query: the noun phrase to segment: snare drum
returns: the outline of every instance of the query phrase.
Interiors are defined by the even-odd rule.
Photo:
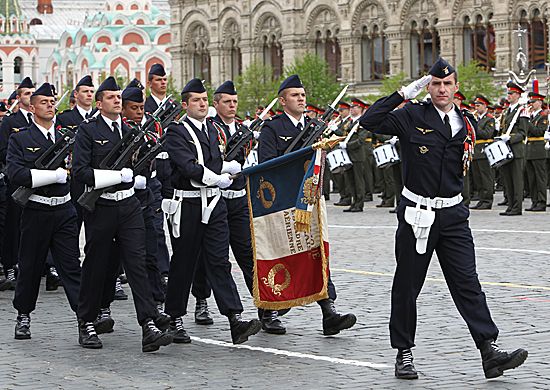
[[[494,142],[485,146],[484,151],[488,159],[489,164],[493,168],[497,168],[509,162],[514,158],[513,153],[509,145],[505,142],[501,140],[495,140]]]
[[[396,164],[400,162],[400,157],[394,145],[390,144],[384,144],[374,149],[373,153],[375,158],[377,167],[382,168],[388,167]]]
[[[257,150],[252,150],[248,155],[243,165],[243,169],[257,165],[258,165],[258,155]]]
[[[352,164],[351,160],[350,160],[346,150],[338,148],[334,150],[327,154],[326,159],[328,162],[330,171],[336,174],[342,173],[347,170],[351,168]]]

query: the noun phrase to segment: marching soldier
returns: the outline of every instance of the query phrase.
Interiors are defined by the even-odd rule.
[[[494,188],[494,171],[490,166],[486,154],[482,151],[489,143],[493,142],[493,138],[495,130],[495,119],[488,111],[489,102],[483,95],[478,95],[475,100],[475,104],[477,115],[477,122],[476,138],[472,164],[472,174],[474,183],[474,187],[478,190],[479,200],[477,204],[470,207],[471,209],[488,210],[492,208]]]
[[[226,203],[221,199],[221,189],[228,189],[233,182],[229,175],[239,172],[242,166],[237,162],[223,163],[223,158],[218,137],[218,132],[206,118],[208,111],[208,95],[200,79],[193,79],[182,89],[182,107],[187,110],[187,117],[180,123],[172,123],[167,130],[165,147],[170,156],[172,172],[170,180],[175,192],[172,201],[164,203],[170,205],[167,210],[170,218],[173,253],[169,274],[166,298],[165,312],[172,317],[170,328],[176,343],[187,343],[192,342],[183,326],[183,317],[186,313],[189,295],[198,261],[204,261],[207,279],[213,291],[221,314],[228,317],[233,344],[241,344],[261,329],[261,323],[257,320],[245,321],[240,318],[243,309],[236,285],[231,274],[231,264],[229,260],[229,232]]]
[[[84,211],[84,222],[86,234],[85,256],[82,266],[81,284],[78,309],[79,327],[79,344],[85,348],[102,348],[102,344],[94,328],[94,322],[98,317],[104,292],[112,288],[114,278],[111,276],[118,272],[119,262],[110,260],[113,239],[121,250],[121,258],[133,295],[138,322],[142,328],[142,352],[151,352],[171,343],[172,336],[159,330],[154,321],[161,319],[154,303],[148,280],[145,263],[145,228],[139,200],[134,195],[134,174],[128,163],[122,170],[101,169],[100,164],[108,153],[119,145],[119,141],[131,130],[122,122],[120,114],[122,110],[121,91],[112,75],[106,79],[97,90],[95,97],[97,106],[100,113],[97,117],[84,121],[79,127],[75,143],[73,165],[75,177],[86,185],[95,189],[104,189],[103,195],[97,200],[94,212]]]
[[[508,204],[506,211],[500,213],[500,215],[507,216],[522,215],[523,191],[524,182],[523,177],[523,172],[525,156],[525,141],[529,125],[528,120],[528,116],[524,108],[519,104],[519,100],[524,90],[519,86],[511,81],[506,84],[508,89],[507,94],[510,105],[503,114],[503,119],[501,122],[500,135],[498,138],[508,143],[511,147],[514,158],[508,163],[501,167],[505,194]]]
[[[153,64],[150,69],[148,73],[147,85],[150,88],[151,94],[145,101],[145,112],[152,113],[156,111],[162,101],[166,97],[167,89],[167,76],[166,72],[164,68],[161,64]]]
[[[18,187],[8,181],[6,191],[6,208],[4,234],[1,238],[3,242],[2,262],[6,278],[0,285],[0,291],[10,290],[14,290],[16,285],[15,272],[15,268],[18,262],[18,258],[20,231],[19,225],[20,223],[21,209],[19,205],[13,201],[11,195]],[[35,90],[34,84],[30,78],[26,77],[20,83],[16,91],[16,98],[19,102],[17,112],[5,117],[0,126],[0,165],[5,168],[8,142],[11,135],[18,132],[22,129],[29,127],[32,123],[32,113],[30,107],[30,99]]]
[[[78,304],[78,295],[80,280],[79,244],[76,212],[70,200],[69,185],[67,175],[66,159],[59,165],[41,169],[36,168],[35,161],[52,147],[61,134],[54,130],[55,100],[50,83],[45,83],[31,95],[29,108],[33,115],[33,124],[24,131],[14,133],[9,140],[7,159],[8,176],[12,185],[36,189],[35,193],[29,197],[29,203],[23,209],[21,215],[21,242],[26,243],[19,248],[18,276],[13,304],[18,313],[15,329],[15,339],[31,339],[30,315],[35,309],[39,291],[43,267],[49,250],[53,253],[53,260],[60,274],[71,309],[76,313]]]
[[[306,124],[305,118],[303,114],[306,102],[306,94],[305,89],[297,75],[292,75],[282,82],[278,91],[279,103],[283,106],[284,112],[265,122],[259,139],[258,158],[260,163],[283,155],[296,136],[298,136]],[[336,289],[330,277],[328,283],[328,292],[329,298],[319,301],[318,302],[323,314],[323,331],[324,335],[333,335],[337,334],[342,330],[350,328],[354,326],[356,322],[356,318],[354,314],[347,314],[343,315],[337,312],[334,305],[334,301],[336,298]]]
[[[331,172],[331,177],[333,181],[334,185],[337,189],[340,197],[339,201],[334,203],[335,206],[351,206],[352,204],[351,194],[345,178],[345,172]],[[349,117],[350,113],[350,105],[344,101],[338,103],[338,109],[339,117],[341,121],[334,133],[338,136],[346,136],[351,129],[352,122]]]
[[[547,184],[546,155],[544,135],[548,127],[548,115],[542,109],[545,96],[535,92],[529,92],[530,102],[530,117],[526,150],[526,169],[532,202],[531,207],[526,209],[526,211],[545,211],[547,199]]]
[[[404,189],[397,213],[399,223],[395,239],[397,264],[393,283],[390,328],[391,346],[398,350],[395,367],[395,376],[400,379],[417,379],[418,375],[414,366],[411,348],[415,346],[416,314],[416,302],[425,278],[432,255],[435,250],[455,304],[467,324],[473,339],[481,354],[483,369],[487,378],[499,377],[504,371],[521,365],[527,357],[527,351],[520,349],[510,353],[498,348],[495,342],[498,335],[498,330],[492,319],[476,273],[474,244],[468,222],[469,210],[462,202],[463,177],[468,165],[464,157],[465,150],[470,153],[475,123],[471,115],[461,113],[452,101],[454,92],[458,89],[456,72],[444,59],[439,59],[430,70],[429,74],[387,97],[378,100],[362,117],[361,122],[364,127],[376,132],[398,136],[400,140],[404,175]],[[393,111],[405,99],[415,98],[426,85],[432,101],[407,105],[402,109]],[[428,206],[428,210],[421,209],[419,205]]]

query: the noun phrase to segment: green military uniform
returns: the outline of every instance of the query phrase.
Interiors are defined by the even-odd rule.
[[[547,182],[546,157],[547,153],[545,149],[545,142],[543,136],[548,127],[548,115],[540,111],[531,117],[528,128],[528,142],[526,146],[526,172],[527,172],[532,204],[530,208],[526,209],[528,211],[545,211],[547,198],[546,194]]]
[[[352,202],[350,188],[346,184],[344,172],[336,172],[332,171],[331,176],[333,181],[337,186],[340,197],[339,201],[334,204],[340,206],[352,206]],[[348,119],[343,123],[339,127],[339,128],[333,132],[338,136],[346,136],[351,129],[352,121]],[[336,146],[337,149],[340,146]]]
[[[494,172],[491,168],[484,150],[487,145],[493,142],[493,137],[495,129],[495,118],[491,115],[487,113],[478,119],[478,123],[472,165],[472,174],[474,183],[474,187],[478,190],[479,198],[479,202],[470,208],[477,209],[491,209],[493,201],[494,181]]]
[[[381,168],[376,168],[380,173],[382,177],[382,202],[375,207],[394,207],[395,199],[394,175],[391,166]],[[390,140],[393,137],[390,135],[376,134],[372,136],[374,141],[378,147],[379,146]]]
[[[374,150],[373,141],[373,134],[367,130],[365,138],[365,149],[366,157],[364,165],[364,177],[366,194],[365,201],[373,201],[374,188],[375,184],[374,177],[374,171],[376,167],[373,150]]]
[[[505,165],[501,168],[504,185],[505,195],[508,202],[508,206],[505,212],[500,215],[522,215],[523,189],[524,184],[523,175],[523,171],[525,160],[525,141],[529,124],[528,117],[520,113],[510,133],[510,139],[508,143],[511,147],[514,156],[513,160]],[[501,126],[500,135],[504,135],[518,110],[525,109],[517,103],[513,108],[510,106],[503,115]]]
[[[345,172],[345,179],[348,190],[352,198],[352,203],[349,209],[343,210],[346,212],[362,212],[365,198],[365,174],[364,176],[365,163],[367,159],[366,153],[365,140],[367,137],[367,131],[361,127],[358,127],[356,132],[352,135],[347,143],[347,152],[350,159],[353,164],[351,168]]]

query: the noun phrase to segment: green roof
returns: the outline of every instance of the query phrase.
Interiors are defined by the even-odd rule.
[[[15,15],[18,17],[22,16],[21,15],[21,9],[17,0],[0,0],[0,15],[2,15],[6,17],[10,16]]]

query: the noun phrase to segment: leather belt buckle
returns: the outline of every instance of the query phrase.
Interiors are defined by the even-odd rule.
[[[444,207],[444,203],[443,199],[435,199],[434,208],[439,209],[443,208]]]

